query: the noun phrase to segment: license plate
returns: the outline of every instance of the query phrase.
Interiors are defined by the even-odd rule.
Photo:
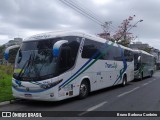
[[[25,97],[32,97],[32,94],[24,94]]]

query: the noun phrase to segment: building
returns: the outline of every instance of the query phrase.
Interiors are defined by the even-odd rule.
[[[5,44],[5,46],[6,48],[13,45],[21,45],[23,39],[21,38],[14,38],[14,40],[11,40]]]
[[[160,70],[160,50],[153,48],[151,50],[151,54],[155,56],[156,62],[156,69],[159,70]]]
[[[160,50],[153,48],[151,50],[151,54],[155,56],[156,60],[159,61],[160,59]]]
[[[134,43],[129,45],[130,48],[135,49],[143,49],[151,47],[147,44],[142,44],[142,42],[134,42]]]

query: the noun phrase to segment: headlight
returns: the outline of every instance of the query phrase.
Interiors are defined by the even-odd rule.
[[[50,83],[46,84],[42,84],[41,87],[41,88],[46,89],[52,88],[53,87],[57,85],[64,80],[63,79]]]

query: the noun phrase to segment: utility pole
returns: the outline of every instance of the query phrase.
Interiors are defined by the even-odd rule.
[[[103,33],[100,33],[99,36],[105,39],[108,39],[108,37],[110,36],[110,32],[109,31],[110,26],[112,24],[112,21],[105,22],[104,24],[101,25],[103,30]],[[102,36],[101,35],[102,35]],[[103,37],[102,36],[103,36]]]
[[[109,22],[105,22],[102,26],[102,27],[104,31],[104,33],[105,33],[109,32],[109,28],[112,23],[112,21],[107,21]]]
[[[123,30],[124,37],[125,42],[126,40],[126,38],[127,26],[126,24],[127,20],[124,24],[124,32]]]

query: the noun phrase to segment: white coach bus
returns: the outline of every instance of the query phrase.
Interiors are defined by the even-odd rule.
[[[52,101],[56,101],[65,99],[70,98],[75,96],[79,96],[79,98],[85,98],[90,92],[94,91],[111,86],[122,84],[123,86],[128,82],[134,79],[134,60],[133,51],[130,49],[119,45],[110,41],[94,36],[87,34],[76,32],[70,32],[62,32],[48,33],[32,36],[24,40],[16,56],[14,72],[12,82],[13,86],[12,87],[13,95],[17,98],[37,100]],[[8,57],[9,47],[5,54]]]
[[[148,77],[149,75],[151,78],[154,72],[155,62],[154,56],[142,50],[134,50],[134,75],[135,73],[134,78],[136,79],[140,79],[141,81],[144,77]]]

